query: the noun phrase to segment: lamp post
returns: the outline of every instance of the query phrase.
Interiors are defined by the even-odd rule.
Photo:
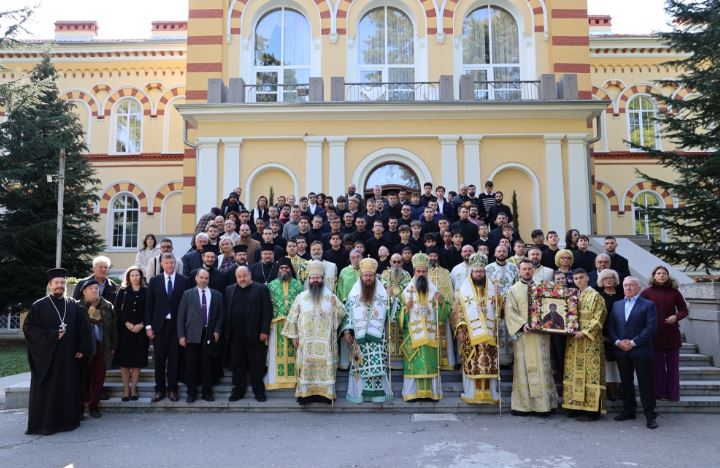
[[[60,268],[61,266],[62,245],[63,229],[64,194],[65,174],[65,168],[66,154],[65,149],[61,149],[59,157],[58,188],[58,202],[57,221],[56,268]]]

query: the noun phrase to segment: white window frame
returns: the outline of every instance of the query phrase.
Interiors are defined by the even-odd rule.
[[[666,207],[665,202],[659,194],[651,190],[643,190],[634,195],[632,202],[632,226],[634,235],[640,235],[650,237],[650,221],[647,213],[648,209],[646,205],[643,211],[645,211],[644,218],[644,222],[645,232],[637,233],[636,218],[639,213],[636,205],[636,201],[642,194],[648,194],[654,197],[658,202],[658,206],[649,209],[661,209]],[[665,229],[661,227],[660,230],[660,241],[667,241],[667,234]]]
[[[639,93],[632,96],[628,101],[626,108],[626,121],[627,141],[631,143],[631,114],[640,114],[640,144],[643,146],[647,146],[644,141],[644,134],[642,130],[643,126],[643,115],[649,111],[637,110],[631,110],[630,106],[633,101],[639,99],[644,98],[648,99],[653,109],[653,117],[657,117],[658,113],[658,106],[654,99],[651,95],[644,93]],[[661,143],[660,126],[657,121],[651,121],[650,123],[654,126],[655,136],[655,145],[654,149],[661,150]],[[642,149],[630,145],[630,151],[645,151]]]
[[[358,35],[361,22],[369,13],[382,7],[385,11],[384,18],[385,25],[384,46],[385,55],[383,64],[360,64],[360,47],[358,46],[355,52],[354,58],[356,67],[356,80],[361,83],[361,77],[364,71],[381,71],[382,77],[381,82],[390,82],[389,75],[390,69],[413,69],[413,81],[417,83],[417,61],[416,26],[411,15],[404,10],[394,5],[385,4],[374,6],[363,13],[358,22]],[[390,8],[395,9],[403,14],[409,21],[413,29],[413,50],[412,63],[408,64],[396,64],[392,65],[387,63],[388,46],[387,22],[388,16],[386,11]]]
[[[142,213],[140,201],[133,193],[125,191],[126,192],[120,192],[114,196],[113,196],[108,205],[108,236],[107,251],[120,251],[124,252],[131,251],[136,251],[139,247],[140,243],[141,221],[141,213]],[[127,197],[133,199],[137,206],[137,229],[136,246],[124,246],[127,235],[127,213],[132,210],[125,209],[121,211],[124,213],[123,232],[123,246],[114,246],[115,215],[116,211],[114,207],[115,202],[121,197]]]
[[[284,85],[284,71],[293,69],[296,70],[308,70],[308,83],[297,83],[300,84],[309,84],[309,79],[312,74],[313,50],[312,25],[306,15],[299,9],[292,6],[283,5],[263,12],[253,26],[252,41],[250,50],[251,58],[251,79],[248,84],[253,85],[257,85],[257,73],[277,73],[277,83],[278,87],[275,92],[277,99],[269,102],[283,102],[285,93],[277,91]],[[277,10],[281,10],[281,62],[284,63],[285,43],[285,11],[290,10],[302,16],[307,23],[309,32],[308,41],[310,63],[303,65],[260,66],[256,64],[255,50],[256,44],[256,32],[257,28],[264,18]],[[274,94],[272,93],[260,93],[263,94]],[[256,88],[256,99],[258,92]]]
[[[495,8],[502,10],[511,16],[515,22],[518,33],[518,63],[493,63],[492,22],[489,23],[489,32],[490,46],[487,52],[490,58],[490,64],[464,64],[464,54],[460,56],[463,69],[463,74],[473,71],[486,71],[487,75],[487,81],[495,81],[494,76],[494,69],[499,68],[517,68],[520,79],[522,81],[522,64],[523,60],[522,47],[522,41],[520,25],[512,12],[507,9],[495,4],[483,4],[471,9],[463,19],[462,26],[464,26],[465,19],[471,14],[478,10]],[[464,45],[464,34],[461,34],[460,41]],[[464,53],[464,47],[462,51]]]
[[[111,155],[137,155],[142,154],[143,147],[144,125],[144,110],[141,102],[133,97],[124,97],[116,103],[113,110],[112,133],[112,137],[110,140],[110,148],[108,153]],[[134,116],[139,117],[140,123],[139,151],[117,151],[117,143],[120,138],[118,131],[118,120],[121,118],[128,118],[128,125],[129,123],[129,119]],[[118,112],[119,107],[126,101],[131,101],[137,104],[140,110],[139,113],[124,113],[122,114]],[[131,137],[128,133],[127,138]],[[129,125],[125,128],[129,129]]]

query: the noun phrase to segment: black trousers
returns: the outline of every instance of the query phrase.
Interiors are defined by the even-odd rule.
[[[634,414],[637,408],[636,395],[634,385],[634,374],[637,374],[638,386],[642,405],[645,416],[649,418],[654,418],[654,413],[656,404],[653,375],[653,366],[654,364],[652,359],[640,359],[627,356],[618,356],[617,360],[621,381],[621,386],[623,397],[623,413]]]
[[[210,344],[208,340],[207,328],[202,331],[200,343],[187,343],[185,350],[185,381],[188,395],[197,395],[197,388],[198,384],[202,384],[202,395],[209,394],[212,392],[212,384],[214,379],[216,346],[213,335],[209,334]]]
[[[172,321],[166,321],[161,331],[155,333],[153,344],[155,367],[155,392],[178,391],[178,367],[179,343],[178,345],[176,326]]]
[[[231,345],[233,354],[232,361],[234,365],[232,369],[233,373],[232,381],[233,385],[233,391],[244,395],[247,385],[247,374],[250,373],[250,381],[254,395],[257,397],[265,395],[265,386],[263,380],[265,372],[265,365],[267,349],[264,343],[234,343]]]
[[[564,378],[564,367],[566,344],[567,336],[560,334],[553,334],[551,337],[551,351],[552,363],[554,364],[555,376],[555,383],[562,385]]]

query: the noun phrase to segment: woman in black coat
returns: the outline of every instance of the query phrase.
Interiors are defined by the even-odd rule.
[[[117,294],[114,306],[118,320],[118,328],[119,336],[118,345],[114,357],[114,365],[121,368],[121,372],[123,384],[123,394],[122,401],[138,400],[137,386],[140,374],[140,369],[148,365],[148,339],[146,335],[144,321],[145,301],[147,286],[141,267],[133,265],[126,270],[125,278]]]

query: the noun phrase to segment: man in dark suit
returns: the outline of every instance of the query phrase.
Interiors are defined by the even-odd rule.
[[[223,291],[227,284],[225,274],[217,269],[217,256],[215,251],[207,246],[205,246],[202,256],[203,265],[199,268],[191,271],[188,277],[190,289],[196,286],[196,276],[199,271],[203,270],[209,273],[209,287],[218,291]]]
[[[616,345],[615,353],[620,374],[623,397],[623,411],[613,419],[619,421],[634,419],[637,406],[635,395],[633,373],[637,374],[638,383],[642,405],[647,421],[647,427],[651,429],[657,428],[655,409],[655,396],[653,374],[654,349],[652,340],[657,330],[657,311],[654,303],[639,296],[641,288],[638,278],[628,277],[623,280],[624,299],[616,302],[608,319],[608,331],[611,341]]]
[[[265,285],[269,284],[272,280],[276,279],[278,274],[278,265],[275,259],[274,248],[274,244],[262,244],[260,257],[261,261],[250,266],[251,275],[254,282],[260,283]]]
[[[179,353],[177,335],[177,312],[183,293],[188,288],[188,278],[175,272],[175,256],[171,253],[164,253],[161,258],[162,273],[152,278],[147,288],[145,318],[147,336],[153,341],[155,368],[155,394],[152,401],[158,402],[164,399],[167,391],[170,401],[178,401],[178,357]]]
[[[233,402],[243,398],[247,384],[246,376],[249,371],[251,384],[256,400],[262,402],[266,401],[265,388],[263,380],[267,350],[266,344],[269,337],[272,314],[272,306],[268,288],[264,284],[252,281],[250,270],[247,266],[239,266],[236,271],[236,284],[227,287],[224,296],[224,308],[225,312],[224,331],[230,352],[230,366],[233,371],[233,388],[229,401]]]
[[[112,304],[114,304],[117,291],[117,286],[113,281],[108,278],[109,269],[111,262],[109,258],[104,256],[98,256],[93,259],[92,266],[93,274],[80,280],[76,285],[73,294],[73,299],[80,301],[82,294],[83,285],[88,281],[94,279],[100,286],[100,296]]]
[[[617,239],[613,236],[607,236],[604,241],[604,247],[611,260],[611,263],[610,267],[618,273],[621,284],[625,277],[630,276],[629,265],[628,260],[624,257],[616,252],[617,244]]]
[[[202,398],[206,401],[214,401],[212,389],[214,366],[214,361],[217,357],[218,345],[221,335],[224,316],[223,312],[222,295],[219,291],[209,288],[210,276],[208,270],[201,269],[196,272],[195,279],[196,286],[184,292],[178,308],[177,333],[179,344],[185,351],[185,381],[187,388],[187,403],[194,403],[197,398],[197,387],[199,375],[202,385]]]

